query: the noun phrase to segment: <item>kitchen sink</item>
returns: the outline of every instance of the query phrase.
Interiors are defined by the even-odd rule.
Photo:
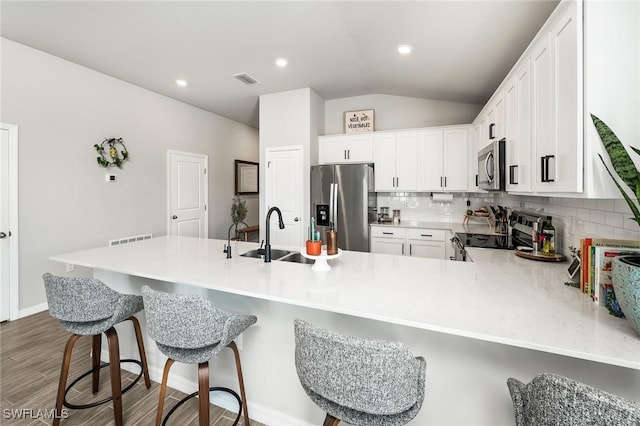
[[[273,249],[271,251],[271,259],[273,260],[277,260],[291,253],[291,252],[287,250]],[[255,249],[241,254],[240,256],[246,257],[257,258],[263,258],[263,256],[259,254],[257,249]]]
[[[279,259],[280,261],[287,262],[291,262],[305,264],[314,264],[314,260],[303,257],[299,252],[294,252],[289,255],[285,257]]]

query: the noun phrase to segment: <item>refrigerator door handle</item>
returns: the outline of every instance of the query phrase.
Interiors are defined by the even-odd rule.
[[[333,214],[334,208],[333,209],[334,196],[334,183],[331,183],[330,186],[329,208],[329,221],[331,224],[334,220]]]
[[[336,225],[337,208],[338,190],[338,185],[336,182],[334,185],[333,191],[333,195],[331,199],[332,207],[331,213],[333,218],[333,222],[334,228]]]

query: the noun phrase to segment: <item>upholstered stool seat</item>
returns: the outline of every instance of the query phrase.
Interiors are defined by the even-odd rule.
[[[43,276],[50,314],[60,320],[61,327],[72,333],[65,347],[56,402],[56,417],[53,424],[58,426],[61,418],[60,414],[63,406],[74,409],[89,408],[111,401],[113,402],[115,425],[123,425],[121,395],[129,390],[144,375],[146,387],[150,388],[150,383],[145,352],[139,323],[134,314],[143,310],[142,296],[121,294],[113,290],[97,279],[59,277],[46,272]],[[108,366],[110,370],[111,388],[111,397],[88,404],[71,404],[66,399],[67,392],[83,378],[92,375],[92,392],[97,395],[99,387],[99,370]],[[68,387],[66,386],[73,347],[80,337],[89,335],[93,336],[92,349],[92,368],[74,380]],[[118,337],[114,325],[127,320],[133,323],[141,361],[130,359],[120,360]],[[120,367],[120,362],[130,362],[139,365],[141,370],[136,379],[124,389],[122,389]],[[109,349],[109,363],[101,364],[100,357],[103,332],[106,336]]]
[[[187,400],[197,395],[199,399],[199,425],[209,425],[209,391],[220,390],[232,394],[238,401],[240,407],[234,424],[238,423],[242,413],[244,413],[245,425],[249,425],[249,418],[239,353],[234,340],[245,330],[256,322],[257,318],[253,315],[233,314],[224,311],[210,301],[199,296],[176,294],[156,291],[145,285],[142,289],[149,335],[155,341],[160,351],[168,358],[165,365],[161,387],[156,421],[156,425],[164,424],[177,408]],[[198,390],[177,403],[163,420],[162,416],[168,376],[170,368],[175,361],[192,364],[198,364]],[[209,360],[217,356],[226,347],[231,348],[234,353],[241,397],[229,388],[209,387]]]
[[[324,425],[337,425],[341,420],[354,425],[404,425],[418,414],[424,399],[426,363],[423,357],[414,357],[406,346],[401,343],[376,340],[368,340],[344,335],[316,327],[299,319],[294,321],[295,335],[295,362],[298,375],[303,388],[312,401],[327,413]]]
[[[541,373],[526,385],[518,380],[510,377],[507,382],[513,403],[516,426],[596,425],[635,426],[640,425],[640,402],[634,402],[579,382],[569,378],[554,374]]]

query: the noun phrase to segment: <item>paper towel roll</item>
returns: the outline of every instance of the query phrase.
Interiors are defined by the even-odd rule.
[[[449,193],[432,193],[432,197],[433,201],[450,202],[453,200],[453,194]]]

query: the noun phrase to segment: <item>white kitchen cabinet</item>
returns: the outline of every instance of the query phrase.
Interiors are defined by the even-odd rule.
[[[471,140],[469,144],[468,165],[469,174],[468,175],[468,189],[472,192],[487,192],[478,188],[478,153],[482,147],[482,134],[486,121],[485,117],[483,115],[473,127]]]
[[[531,192],[532,171],[531,138],[532,129],[531,124],[532,101],[531,86],[531,58],[525,58],[522,64],[516,71],[512,78],[505,85],[505,106],[506,172],[506,190],[514,192]]]
[[[406,236],[409,256],[429,258],[444,259],[446,258],[446,236],[448,231],[442,230],[420,229],[406,229]]]
[[[381,225],[382,226],[371,226],[370,247],[371,252],[374,253],[401,255],[405,255],[406,232],[404,228],[400,228]]]
[[[468,191],[468,170],[467,166],[468,160],[469,127],[464,127],[452,128],[432,129],[420,131],[418,135],[419,143],[420,172],[419,191]]]
[[[369,163],[374,161],[373,146],[373,134],[369,133],[367,134],[339,135],[319,136],[319,164],[325,164],[348,163]]]
[[[395,226],[383,225],[371,225],[371,252],[376,253],[400,255],[429,258],[446,259],[446,241],[449,230],[414,228],[403,228]]]
[[[416,191],[418,188],[418,140],[416,131],[401,131],[397,132],[385,132],[375,133],[374,137],[375,157],[375,187],[377,192],[386,191]]]
[[[486,127],[487,132],[486,137],[486,146],[490,143],[500,140],[505,137],[505,105],[503,93],[499,90],[490,102],[486,118],[487,122]]]

